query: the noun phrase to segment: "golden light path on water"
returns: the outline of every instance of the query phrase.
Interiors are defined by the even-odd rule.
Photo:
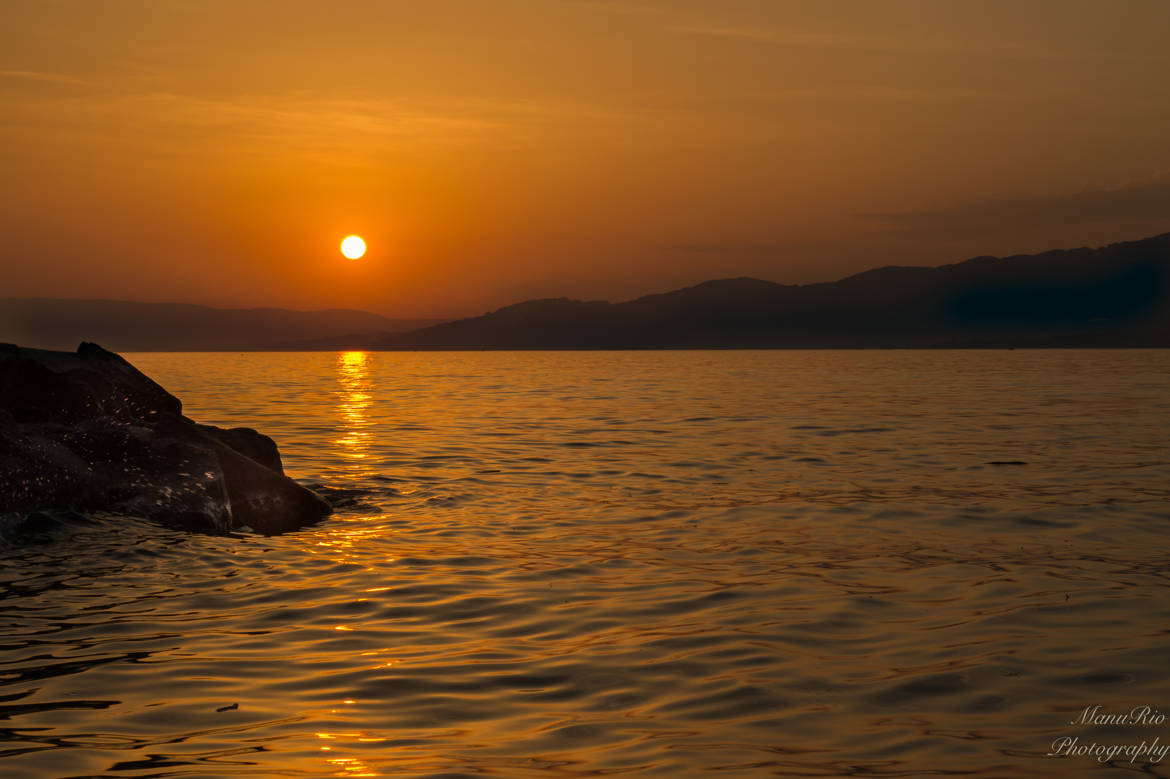
[[[357,480],[370,475],[369,456],[373,423],[368,414],[372,401],[372,386],[368,368],[369,356],[363,351],[338,352],[335,364],[337,383],[337,418],[342,424],[340,437],[335,440],[336,450],[345,464],[345,477]],[[367,746],[387,739],[359,731],[355,732],[317,732],[316,736],[324,743],[319,747],[330,775],[341,777],[373,777],[381,775],[360,758],[337,753],[349,742]],[[356,523],[344,523],[333,533],[318,541],[316,545],[340,563],[349,562],[354,558],[352,551],[365,535],[382,535],[381,529],[363,527]],[[387,668],[395,663],[382,660],[373,665],[372,669]],[[343,633],[352,631],[353,627],[341,623],[333,629]],[[372,658],[383,653],[374,651],[358,653]],[[353,699],[344,699],[340,704],[347,706],[358,702]],[[342,709],[330,709],[330,714],[340,714]],[[366,602],[369,598],[361,597],[356,602]],[[380,591],[389,588],[373,588]],[[392,557],[385,562],[394,562]]]
[[[343,435],[335,441],[339,452],[349,466],[350,475],[359,477],[369,473],[367,462],[371,433],[367,412],[372,400],[370,382],[367,369],[367,353],[362,351],[346,351],[337,354],[338,404],[338,414],[344,424]]]

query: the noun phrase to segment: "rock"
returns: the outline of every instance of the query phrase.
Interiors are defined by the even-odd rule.
[[[93,524],[88,517],[66,510],[20,514],[15,513],[0,515],[0,542],[25,546],[38,543],[49,542],[57,532],[71,526],[75,527]]]
[[[183,415],[181,402],[122,358],[93,344],[83,342],[75,354],[28,349],[0,343],[0,515],[30,515],[57,510],[118,512],[151,518],[170,525],[221,532],[247,526],[265,534],[305,527],[332,512],[325,500],[285,476],[278,449],[270,438],[246,427],[227,430],[195,423]]]
[[[242,428],[224,429],[208,425],[198,425],[200,429],[236,451],[254,460],[272,471],[283,474],[283,466],[278,449],[272,439],[249,428]]]

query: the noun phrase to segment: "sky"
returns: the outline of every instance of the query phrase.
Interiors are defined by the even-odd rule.
[[[1024,253],[1133,239],[1170,231],[1170,46],[1170,3],[1159,0],[354,0],[0,0],[0,296],[105,298],[189,302],[231,307],[360,308],[394,316],[468,316],[524,299],[546,297],[622,300],[717,278],[752,276],[785,283],[825,281],[884,264],[936,265],[980,255]],[[337,246],[348,233],[362,235],[370,250],[360,261],[345,260]]]

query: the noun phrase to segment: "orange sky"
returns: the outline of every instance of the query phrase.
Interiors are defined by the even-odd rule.
[[[883,263],[937,264],[973,256],[1102,243],[1170,231],[1170,47],[1170,4],[1161,0],[801,0],[587,0],[471,1],[38,0],[0,3],[0,171],[0,248],[5,296],[101,297],[248,306],[363,308],[397,316],[472,314],[525,298],[551,296],[622,299],[718,277],[749,275],[785,282],[827,280]],[[342,259],[337,244],[349,232],[364,236],[370,252],[358,263]]]

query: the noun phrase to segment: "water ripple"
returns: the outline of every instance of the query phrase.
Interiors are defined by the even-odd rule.
[[[1165,352],[1009,353],[718,353],[137,355],[132,359],[185,399],[188,414],[216,425],[252,424],[275,435],[290,473],[323,491],[338,513],[316,528],[280,537],[185,535],[129,517],[52,517],[0,554],[0,772],[4,777],[394,776],[398,777],[775,776],[1168,776],[1161,764],[1044,755],[1063,736],[1121,744],[1167,735],[1163,728],[1069,725],[1087,705],[1119,711],[1143,704],[1170,710],[1170,570],[1166,565],[1170,465],[1165,446],[1170,375]]]

